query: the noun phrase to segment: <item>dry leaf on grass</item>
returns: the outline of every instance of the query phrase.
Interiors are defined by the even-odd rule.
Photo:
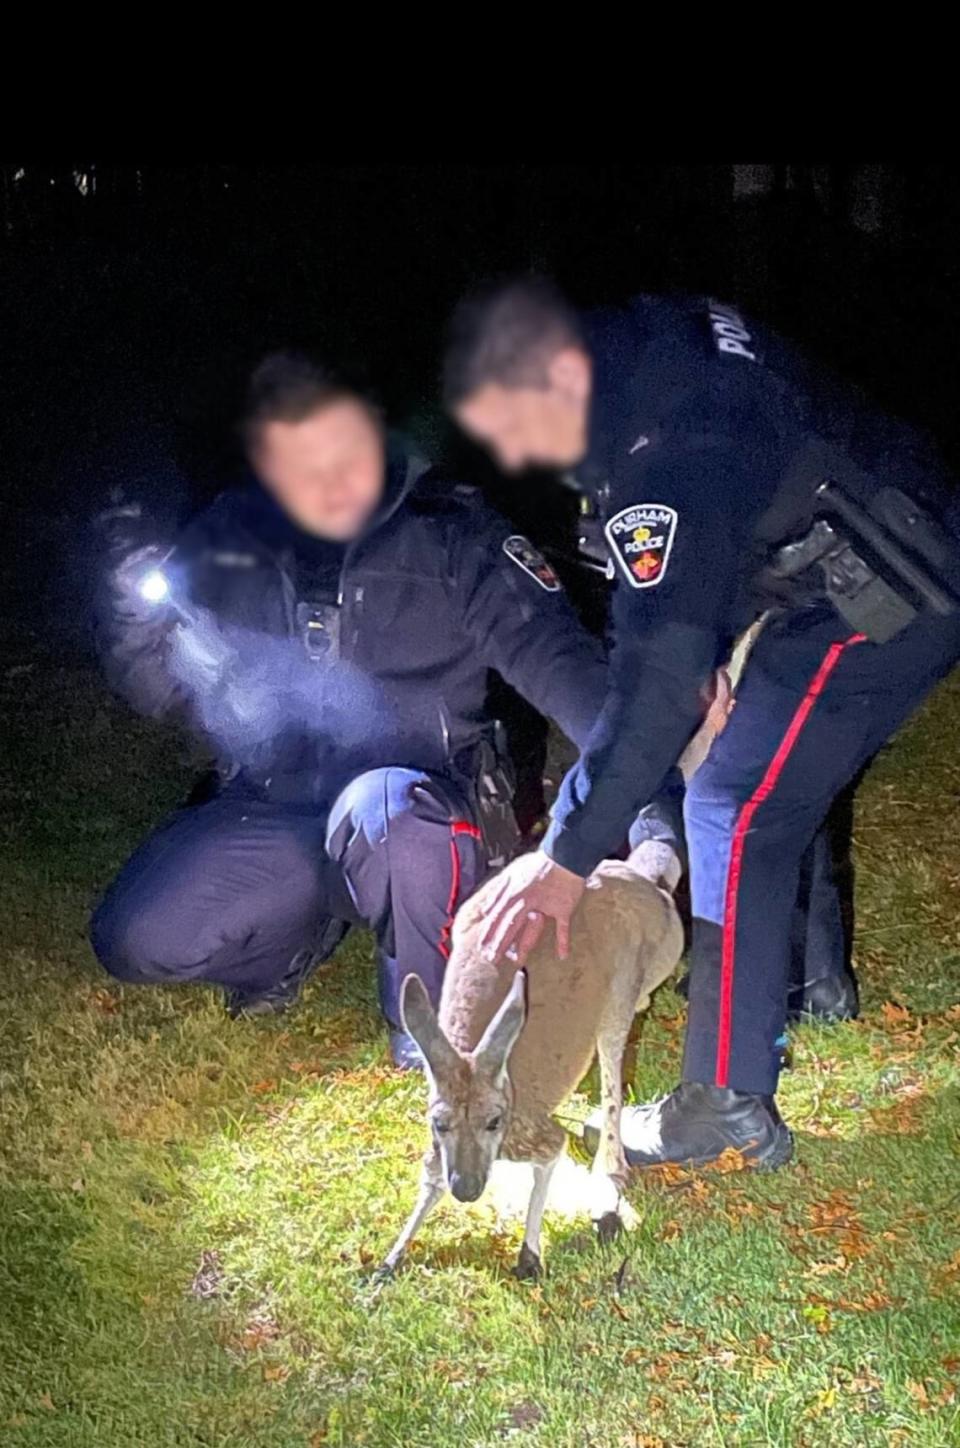
[[[732,1147],[726,1147],[718,1157],[708,1164],[708,1170],[715,1173],[726,1174],[750,1169],[753,1165],[744,1155],[742,1151]]]
[[[881,1007],[881,1013],[885,1026],[892,1030],[898,1030],[906,1026],[912,1018],[908,1009],[892,1001],[886,1001]]]

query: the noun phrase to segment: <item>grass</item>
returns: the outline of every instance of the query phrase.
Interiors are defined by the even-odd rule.
[[[960,1444],[960,1073],[956,1049],[960,1033],[960,744],[956,729],[960,680],[949,682],[874,768],[861,793],[857,826],[859,961],[866,1015],[857,1025],[797,1031],[782,1106],[798,1133],[798,1164],[778,1175],[669,1173],[637,1182],[631,1195],[642,1222],[624,1244],[601,1250],[580,1225],[548,1220],[547,1279],[535,1287],[510,1278],[518,1226],[449,1207],[428,1222],[401,1278],[379,1291],[369,1279],[411,1200],[423,1138],[421,1082],[385,1069],[383,1035],[374,1010],[370,942],[357,934],[311,985],[302,1009],[280,1021],[229,1024],[211,990],[123,990],[99,972],[84,941],[89,902],[139,836],[184,789],[186,774],[172,742],[116,709],[85,671],[38,666],[8,672],[1,685],[7,733],[0,828],[3,969],[0,987],[0,1443],[11,1448],[354,1448],[476,1448],[508,1442],[555,1447]],[[634,1087],[639,1098],[673,1084],[682,1034],[681,1002],[664,990],[642,1032]]]

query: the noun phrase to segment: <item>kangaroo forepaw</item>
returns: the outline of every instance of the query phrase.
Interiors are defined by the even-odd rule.
[[[618,1212],[614,1211],[608,1211],[595,1220],[595,1224],[598,1240],[604,1244],[614,1241],[624,1229],[623,1222]]]
[[[538,1254],[534,1252],[524,1243],[521,1248],[516,1264],[513,1270],[513,1275],[519,1280],[537,1280],[542,1276],[543,1272],[542,1262]]]

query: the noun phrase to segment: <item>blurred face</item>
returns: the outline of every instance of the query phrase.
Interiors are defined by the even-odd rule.
[[[476,390],[454,410],[458,423],[474,440],[487,448],[504,471],[515,472],[533,466],[568,468],[583,460],[587,446],[592,373],[590,359],[581,349],[570,347],[555,354],[547,367],[544,385],[511,387],[491,382]]]
[[[382,434],[374,418],[362,403],[349,397],[331,402],[299,422],[271,421],[261,426],[252,459],[261,481],[294,523],[311,535],[336,541],[349,541],[361,533],[379,505],[384,491],[385,458]]]

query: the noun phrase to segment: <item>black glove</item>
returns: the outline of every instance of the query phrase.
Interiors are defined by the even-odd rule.
[[[107,565],[118,563],[129,554],[147,544],[156,536],[157,530],[139,500],[125,498],[121,489],[117,488],[111,492],[109,503],[92,520],[92,528],[97,545],[105,552]]]

